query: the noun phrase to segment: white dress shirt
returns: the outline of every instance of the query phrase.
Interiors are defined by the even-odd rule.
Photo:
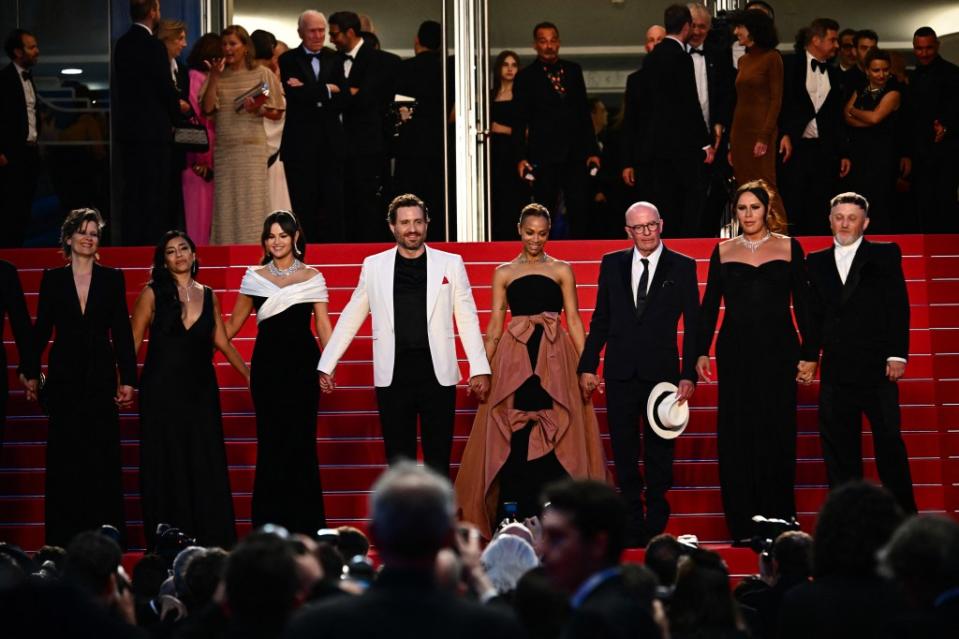
[[[314,52],[310,50],[304,45],[301,46],[303,50],[309,57],[310,55],[311,65],[315,79],[319,79],[320,69],[320,64],[319,55],[320,51]]]
[[[691,53],[694,47],[690,47],[690,55],[693,61],[697,92],[702,113],[707,127],[710,127],[709,97],[708,88],[708,82],[705,55]],[[703,50],[702,44],[697,50]]]
[[[36,111],[37,97],[32,82],[24,78],[23,74],[27,70],[15,63],[14,65],[17,75],[21,82],[25,99],[25,104],[28,127],[26,142],[31,143],[36,143],[38,136],[36,116]]]
[[[836,265],[841,281],[845,285],[855,256],[862,242],[862,236],[853,243],[845,246],[834,239],[834,256]],[[908,360],[898,357],[887,357],[887,361],[896,361],[905,363]]]
[[[353,63],[359,50],[364,44],[364,40],[360,39],[359,43],[345,55],[350,56],[345,59],[343,64],[344,68],[344,75],[348,80],[353,64]]]
[[[631,271],[631,288],[635,303],[635,299],[639,283],[642,276],[643,266],[641,260],[644,256],[634,247]],[[647,294],[652,283],[658,263],[663,251],[663,244],[661,241],[656,249],[647,257],[648,263]]]
[[[831,87],[828,72],[823,72],[819,70],[813,71],[811,62],[814,58],[807,49],[805,54],[806,60],[806,88],[814,107],[815,112],[818,113],[830,91]],[[807,124],[802,137],[808,139],[814,139],[818,138],[818,127],[816,119],[814,118]]]

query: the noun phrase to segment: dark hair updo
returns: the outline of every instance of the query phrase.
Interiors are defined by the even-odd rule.
[[[521,227],[528,217],[539,217],[545,219],[548,225],[551,225],[551,217],[549,211],[544,205],[537,203],[530,203],[523,208],[520,215],[518,223]]]
[[[260,241],[265,253],[260,264],[266,264],[272,260],[272,256],[266,248],[265,245],[269,237],[273,224],[278,224],[284,232],[294,239],[293,251],[295,256],[302,260],[305,255],[306,241],[300,225],[298,221],[291,211],[285,210],[276,210],[269,214],[264,221]]]

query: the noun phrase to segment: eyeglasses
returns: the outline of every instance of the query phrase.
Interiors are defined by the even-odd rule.
[[[652,234],[659,228],[660,222],[656,221],[645,224],[628,225],[625,227],[635,234]]]

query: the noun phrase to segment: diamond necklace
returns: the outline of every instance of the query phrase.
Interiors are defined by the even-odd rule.
[[[291,265],[285,269],[281,269],[277,267],[274,260],[270,261],[267,266],[268,269],[271,274],[277,277],[286,277],[301,269],[304,265],[297,259],[295,257]]]
[[[740,236],[740,242],[749,250],[754,253],[758,250],[759,247],[771,238],[771,233],[768,229],[766,233],[761,239],[753,241],[747,239],[744,234]]]

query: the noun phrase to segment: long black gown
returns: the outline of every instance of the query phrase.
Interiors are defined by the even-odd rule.
[[[893,210],[895,203],[895,188],[898,171],[898,148],[901,132],[897,131],[899,115],[897,111],[891,113],[879,124],[865,128],[849,127],[851,171],[848,177],[849,189],[865,196],[870,204],[870,233],[893,233]],[[885,95],[892,91],[898,91],[897,85],[888,85],[880,91],[872,92],[860,87],[854,107],[866,111],[874,111]]]
[[[492,194],[491,217],[492,239],[499,241],[516,239],[517,235],[516,225],[522,208],[529,200],[529,187],[517,174],[517,162],[512,136],[504,134],[494,134],[490,137],[492,141],[491,156],[491,190]],[[493,100],[490,120],[508,127],[514,127],[517,115],[514,100],[500,101]]]
[[[719,392],[717,427],[720,482],[726,521],[733,540],[752,536],[751,516],[786,518],[795,516],[794,480],[795,476],[797,424],[796,415],[796,373],[802,351],[790,310],[791,300],[805,344],[810,324],[807,316],[808,285],[802,248],[796,240],[791,239],[791,261],[773,260],[758,266],[733,261],[721,263],[718,244],[711,256],[707,286],[703,301],[700,336],[701,355],[708,355],[719,314],[720,298],[725,301],[725,315],[716,343],[716,355]],[[816,360],[814,353],[802,353],[802,360]]]
[[[118,270],[94,265],[85,310],[81,310],[71,266],[46,270],[41,281],[35,332],[37,358],[45,350],[51,335],[55,330],[55,339],[49,354],[45,393],[49,415],[46,466],[45,522],[47,544],[66,546],[75,534],[110,523],[125,537],[119,420],[118,408],[114,400],[118,382],[129,386],[136,386],[136,359],[126,300],[123,274]]]
[[[139,397],[141,423],[140,442],[140,481],[145,535],[149,546],[153,545],[157,524],[162,522],[175,526],[197,539],[199,545],[229,548],[236,542],[234,511],[228,473],[218,386],[213,360],[213,338],[216,325],[212,289],[204,287],[203,308],[195,323],[187,329],[179,317],[165,319],[158,312],[151,325],[149,347],[142,373]]]
[[[317,367],[321,353],[310,327],[313,303],[298,303],[260,322],[251,361],[251,389],[256,415],[258,447],[252,506],[252,520],[255,527],[268,523],[282,525],[292,532],[315,534],[316,530],[326,526],[316,447],[316,429],[319,392]],[[258,311],[269,298],[252,296],[254,306]]]

